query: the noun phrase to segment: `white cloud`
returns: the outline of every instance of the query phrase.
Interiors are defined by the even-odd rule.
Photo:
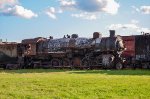
[[[58,0],[60,1],[60,5],[65,8],[69,8],[75,6],[76,4],[77,3],[73,0]]]
[[[138,31],[141,32],[150,33],[150,29],[148,28],[142,28]]]
[[[23,18],[30,19],[34,17],[37,17],[38,15],[31,11],[32,10],[26,9],[22,6],[18,5],[19,4],[18,0],[0,0],[0,15],[7,16],[18,16]]]
[[[134,19],[130,21],[132,22],[130,23],[134,24],[138,24],[139,22],[139,21]]]
[[[150,14],[150,6],[141,6],[140,9],[141,10],[143,14]]]
[[[135,29],[135,30],[139,28],[134,24],[111,24],[109,27],[109,29]]]
[[[137,26],[138,25],[132,23],[130,24],[111,24],[108,28],[108,29],[112,29],[116,30],[123,29],[133,31],[140,32],[144,32],[148,33],[149,32],[150,34],[150,29]]]
[[[37,17],[38,15],[34,13],[30,10],[24,8],[24,7],[17,5],[13,6],[15,7],[10,7],[3,9],[4,10],[0,13],[3,15],[10,16],[17,16],[22,17],[28,19],[30,19],[34,17]]]
[[[56,13],[57,14],[63,13],[63,10],[60,8],[48,7],[50,8],[47,8],[45,12],[49,17],[53,19],[57,19]]]
[[[7,3],[16,3],[18,1],[16,0],[0,0],[0,4]]]
[[[70,15],[73,17],[80,18],[88,20],[96,20],[97,18],[98,17],[94,14],[88,13],[84,12],[86,13],[74,14]]]
[[[4,8],[6,6],[10,6],[14,5],[18,3],[18,0],[0,0],[0,9]]]
[[[136,12],[140,12],[140,9],[135,6],[131,6]]]
[[[110,14],[117,14],[118,10],[118,9],[120,6],[118,3],[113,0],[106,0],[105,2],[104,0],[102,4],[106,3],[106,5],[105,5],[103,9],[102,7],[102,11],[103,11]],[[103,1],[101,0],[100,0],[101,2]]]
[[[63,13],[63,10],[59,8],[57,12],[58,13]]]
[[[60,8],[64,11],[69,10],[78,11],[81,13],[79,14],[71,14],[72,17],[80,18],[90,20],[96,20],[99,14],[103,12],[103,13],[107,13],[113,15],[117,14],[118,12],[119,7],[120,7],[119,3],[118,3],[114,0],[59,0],[60,4]]]
[[[144,14],[150,14],[150,6],[142,6],[139,8],[138,8],[134,6],[132,6],[133,10],[134,8],[136,12],[140,12]]]
[[[116,0],[60,0],[60,5],[64,7],[65,8],[74,8],[78,10],[82,10],[84,12],[103,12],[111,14],[117,14],[118,10],[118,8],[121,6],[116,2],[114,1]]]
[[[62,13],[63,12],[59,10],[57,13],[56,10],[54,7],[52,7],[48,8],[45,12],[50,18],[55,19],[56,19],[56,15],[54,14],[58,13]]]

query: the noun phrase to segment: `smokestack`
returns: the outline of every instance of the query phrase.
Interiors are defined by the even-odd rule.
[[[95,39],[100,37],[100,33],[98,32],[94,32],[93,35],[94,40]]]
[[[109,30],[110,33],[110,37],[115,37],[115,30]]]
[[[78,34],[73,34],[72,33],[71,38],[78,38]]]

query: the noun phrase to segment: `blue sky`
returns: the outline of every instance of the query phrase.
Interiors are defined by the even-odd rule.
[[[140,34],[141,31],[150,32],[150,0],[0,0],[0,36],[5,42],[6,38],[9,41],[20,41],[25,38],[44,37],[49,37],[51,34],[55,38],[59,38],[66,34],[71,34],[76,33],[80,35],[78,36],[85,37],[92,37],[93,32],[97,31],[102,33],[103,36],[108,36],[109,34],[108,29],[115,29],[118,35],[133,35]]]

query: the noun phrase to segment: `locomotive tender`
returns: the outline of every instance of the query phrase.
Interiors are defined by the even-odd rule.
[[[93,38],[82,38],[75,34],[65,36],[62,38],[54,39],[51,37],[48,39],[40,37],[32,39],[25,39],[20,43],[9,43],[5,42],[0,44],[0,66],[7,69],[31,68],[78,68],[82,69],[84,68],[89,69],[100,68],[111,69],[115,68],[116,69],[120,69],[133,66],[134,67],[140,65],[141,65],[145,68],[149,67],[150,60],[148,55],[149,51],[149,41],[147,41],[150,36],[146,35],[132,36],[115,36],[115,32],[114,30],[110,30],[110,36],[108,37],[101,37],[101,35],[98,31],[93,33]],[[137,48],[138,44],[141,44],[142,50],[138,50],[134,47],[136,46]],[[143,45],[139,40],[140,38],[145,44],[143,48]],[[136,42],[137,39],[140,42]]]

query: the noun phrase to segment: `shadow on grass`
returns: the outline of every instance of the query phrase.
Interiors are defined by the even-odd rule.
[[[69,73],[80,74],[100,74],[113,75],[142,75],[140,76],[145,75],[146,75],[150,76],[150,70],[144,70],[138,69],[140,70],[91,70],[77,71],[73,71]]]
[[[27,73],[46,73],[59,72],[65,72],[69,70],[63,69],[21,69],[19,70],[0,70],[0,73],[20,73],[18,74]],[[71,70],[70,69],[70,71],[71,71]]]
[[[142,69],[134,70],[79,70],[63,69],[22,69],[20,70],[0,70],[0,73],[9,73],[13,74],[16,73],[20,74],[25,73],[47,73],[62,72],[66,72],[68,74],[98,74],[113,75],[139,75],[143,76],[141,75],[146,75],[150,76],[150,70],[140,70]]]

